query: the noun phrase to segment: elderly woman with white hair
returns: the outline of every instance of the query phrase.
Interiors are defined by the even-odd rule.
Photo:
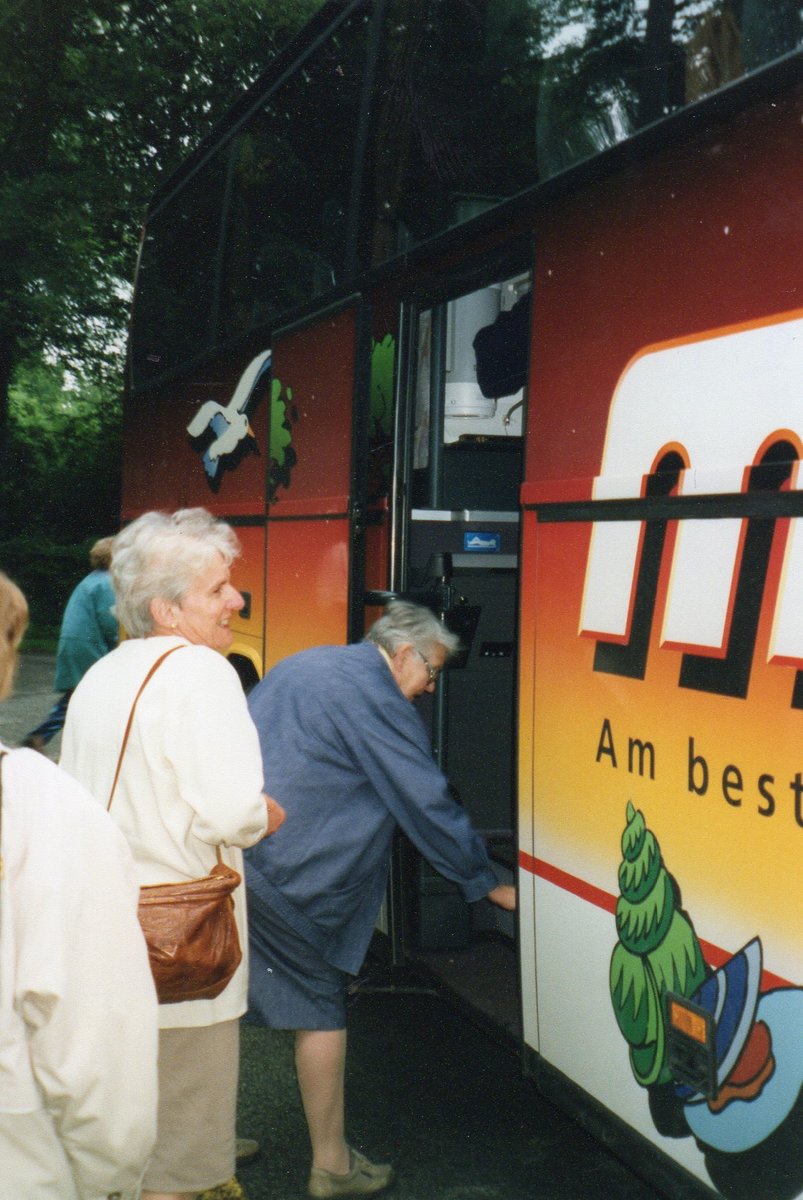
[[[482,840],[455,799],[433,757],[428,732],[411,702],[419,695],[435,690],[437,676],[458,647],[458,639],[428,609],[405,601],[393,601],[360,644],[309,649],[279,662],[249,695],[249,706],[260,734],[266,785],[287,810],[289,824],[273,838],[246,852],[247,879],[252,916],[251,1014],[270,1027],[296,1030],[295,1063],[313,1153],[307,1194],[318,1199],[377,1194],[393,1183],[393,1167],[371,1162],[345,1140],[344,1077],[346,1046],[345,992],[365,956],[384,894],[394,830],[399,826],[436,870],[457,883],[468,903],[485,898],[507,910],[515,907],[515,888],[499,882]]]
[[[134,1200],[155,1138],[157,1099],[157,1003],[144,940],[137,919],[138,890],[132,856],[123,836],[86,790],[48,759],[29,749],[8,750],[0,744],[0,804],[2,839],[0,846],[0,1174],[0,1197],[72,1200],[114,1195],[123,1200]],[[9,694],[20,641],[27,624],[27,602],[17,586],[0,572],[0,700]]]
[[[237,674],[222,654],[232,642],[231,618],[244,604],[230,580],[231,565],[240,549],[234,531],[202,509],[187,509],[171,514],[148,512],[129,525],[114,540],[111,569],[118,618],[128,637],[88,672],[72,695],[63,737],[61,763],[105,805],[111,794],[124,734],[139,688],[157,661],[161,663],[138,698],[110,812],[132,848],[140,885],[189,880],[209,874],[219,850],[223,862],[242,874],[242,848],[254,845],[282,823],[284,812],[264,792],[258,739]],[[158,1140],[144,1179],[143,1200],[186,1200],[229,1179],[234,1174],[236,1101],[239,1059],[239,1019],[246,1007],[248,962],[244,886],[233,893],[243,961],[220,996],[160,1005]]]

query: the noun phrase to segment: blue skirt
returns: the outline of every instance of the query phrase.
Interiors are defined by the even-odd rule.
[[[249,952],[249,1010],[245,1020],[275,1029],[308,1030],[340,1030],[346,1027],[345,993],[352,976],[324,961],[318,952],[274,911],[266,906],[249,890],[248,897]]]

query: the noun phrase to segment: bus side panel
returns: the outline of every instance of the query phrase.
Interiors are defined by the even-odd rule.
[[[799,165],[800,105],[780,101],[743,116],[708,140],[603,183],[555,211],[539,242],[522,572],[521,760],[532,765],[531,811],[522,812],[522,871],[534,880],[538,1051],[548,1062],[721,1195],[779,1200],[802,1195],[803,973],[799,913],[803,840],[801,544],[803,517],[685,519],[649,518],[648,481],[665,461],[680,465],[670,496],[738,494],[766,452],[790,459],[774,485],[781,493],[799,489],[803,432],[803,312],[797,311],[803,243]],[[668,1021],[667,991],[712,1015],[714,1041]],[[619,520],[573,519],[564,502],[626,499],[634,510]],[[636,598],[649,561],[653,577],[645,605]],[[670,1057],[678,1050],[711,1079]],[[722,668],[738,660],[747,666],[739,675]]]
[[[236,530],[243,552],[232,567],[232,582],[244,596],[245,608],[230,621],[235,638],[228,654],[230,658],[243,659],[251,665],[253,675],[249,670],[248,675],[254,682],[264,674],[264,643],[265,601],[263,584],[265,575],[266,534],[264,523],[257,526],[239,526]]]
[[[205,367],[184,381],[126,399],[124,423],[126,452],[123,465],[122,510],[125,521],[150,509],[170,509],[199,505],[223,517],[246,517],[265,514],[270,400],[269,350],[262,344],[254,344],[234,357]]]
[[[352,455],[357,309],[349,307],[318,322],[277,337],[273,350],[273,362],[270,497],[268,517],[266,595],[266,670],[286,655],[316,644],[345,642],[347,634],[351,559]]]
[[[266,671],[282,658],[313,645],[345,643],[347,630],[348,596],[349,523],[346,519],[324,519],[270,521],[268,531],[268,582],[266,594]]]

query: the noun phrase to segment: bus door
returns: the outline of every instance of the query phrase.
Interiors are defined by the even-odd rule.
[[[276,332],[273,345],[266,558],[265,671],[285,656],[317,644],[341,644],[361,636],[363,619],[364,455],[361,451],[369,367],[367,311],[361,301],[353,300],[301,324]]]
[[[531,275],[525,272],[432,306],[420,305],[410,320],[402,401],[407,413],[405,435],[401,440],[404,509],[397,584],[403,594],[431,605],[461,637],[462,653],[440,680],[435,696],[422,698],[424,718],[430,722],[435,753],[457,797],[487,842],[501,880],[512,883],[516,872],[515,693],[520,489],[529,343]],[[454,887],[414,854],[406,872],[407,950],[459,992],[463,989],[461,957],[472,960],[469,994],[493,978],[490,1016],[514,1033],[519,1021],[514,920],[486,902],[468,906]],[[482,1005],[478,993],[464,998]]]

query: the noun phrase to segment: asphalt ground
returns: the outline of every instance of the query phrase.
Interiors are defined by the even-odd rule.
[[[391,1194],[396,1200],[656,1200],[658,1194],[583,1130],[542,1098],[531,1081],[522,1076],[517,1058],[436,996],[405,993],[358,994],[350,1010],[347,1070],[347,1131],[350,1142],[376,1160],[393,1162],[399,1178]],[[239,1133],[260,1140],[262,1156],[240,1168],[238,1178],[249,1200],[297,1200],[304,1196],[309,1155],[303,1118],[292,1069],[292,1036],[244,1025]]]
[[[522,1075],[517,1055],[484,1032],[443,999],[423,989],[357,991],[349,1009],[349,1048],[347,1068],[347,1125],[350,1142],[378,1161],[393,1161],[399,1178],[391,1194],[395,1200],[659,1200],[659,1194],[596,1140],[542,1097],[531,1081]],[[260,1156],[239,1168],[238,1187],[218,1194],[252,1200],[297,1200],[305,1196],[309,1157],[305,1126],[293,1070],[292,1035],[243,1024],[238,1129],[239,1134],[260,1141]],[[49,655],[23,655],[14,695],[0,706],[0,739],[13,746],[45,715],[56,696],[52,689],[54,661]],[[50,757],[57,757],[58,738],[49,747]]]
[[[53,688],[55,657],[49,654],[22,654],[12,695],[0,705],[0,740],[10,746],[17,745],[45,717],[57,698]],[[48,756],[57,760],[60,742],[60,734],[47,747]]]

